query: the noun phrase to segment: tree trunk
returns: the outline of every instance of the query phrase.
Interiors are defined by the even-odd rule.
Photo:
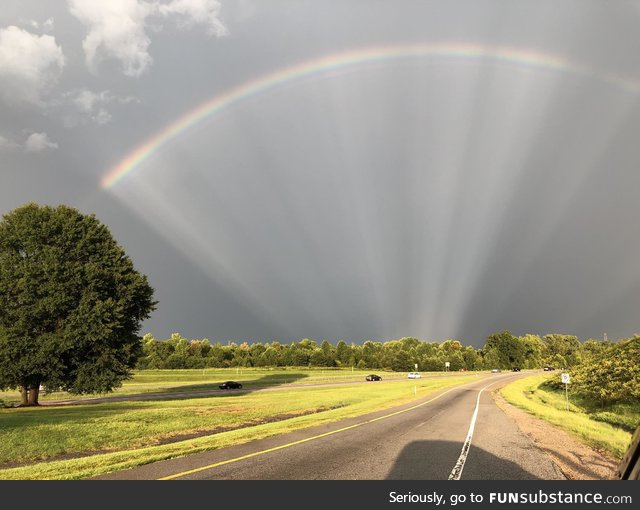
[[[38,401],[39,393],[39,385],[37,385],[29,388],[28,397],[28,406],[37,406],[39,405]]]
[[[26,385],[20,385],[19,388],[21,396],[21,402],[20,406],[27,406],[28,404],[28,391]]]

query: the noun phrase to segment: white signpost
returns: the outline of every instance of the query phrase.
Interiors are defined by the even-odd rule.
[[[568,391],[568,385],[570,382],[570,377],[569,373],[562,373],[561,376],[561,382],[566,385],[565,386],[566,407],[567,412],[569,410]]]
[[[445,371],[449,371],[450,363],[451,362],[447,361],[445,363]]]

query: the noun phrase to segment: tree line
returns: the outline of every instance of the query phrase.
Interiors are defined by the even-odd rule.
[[[430,371],[447,370],[534,369],[548,366],[574,370],[576,385],[585,394],[604,403],[640,397],[640,337],[612,343],[593,340],[580,342],[576,336],[559,334],[517,336],[508,331],[501,331],[488,336],[483,348],[477,349],[454,339],[437,342],[422,341],[412,336],[383,342],[368,340],[360,344],[306,339],[286,344],[275,341],[264,343],[212,343],[206,339],[188,340],[178,333],[165,340],[157,340],[149,333],[141,339],[138,332],[157,304],[146,276],[135,269],[133,263],[105,226],[93,215],[86,215],[66,205],[54,207],[31,203],[4,214],[0,223],[0,390],[19,388],[22,406],[37,405],[40,388],[65,390],[75,394],[109,392],[132,376],[132,368],[279,367],[349,367],[398,371]]]
[[[317,341],[307,338],[287,344],[276,341],[264,343],[211,342],[207,339],[187,339],[179,333],[173,333],[169,339],[156,340],[150,332],[142,338],[142,354],[137,364],[138,369],[165,369],[247,367],[348,367],[397,371],[426,371],[484,370],[497,368],[502,370],[521,369],[534,369],[549,366],[557,368],[568,368],[578,365],[585,358],[596,352],[604,351],[608,342],[589,340],[583,343],[574,335],[557,334],[517,336],[508,331],[501,331],[488,336],[484,346],[478,349],[454,339],[437,342],[422,341],[414,337],[408,337],[387,341],[368,340],[358,344],[339,340],[335,345],[327,340]]]

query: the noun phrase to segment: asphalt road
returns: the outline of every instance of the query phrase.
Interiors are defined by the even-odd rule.
[[[404,406],[245,444],[156,463],[99,477],[103,479],[174,479],[301,480],[308,479],[341,480],[372,480],[385,479],[400,480],[479,479],[486,480],[565,479],[550,459],[519,431],[515,423],[501,411],[493,401],[489,391],[523,374],[491,374],[491,375],[456,388],[444,390]]]

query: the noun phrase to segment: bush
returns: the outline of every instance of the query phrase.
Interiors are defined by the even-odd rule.
[[[620,341],[613,349],[602,356],[595,357],[584,363],[573,370],[572,384],[574,392],[598,401],[603,406],[618,402],[629,402],[640,399],[640,363],[640,337],[636,336],[632,339]]]

